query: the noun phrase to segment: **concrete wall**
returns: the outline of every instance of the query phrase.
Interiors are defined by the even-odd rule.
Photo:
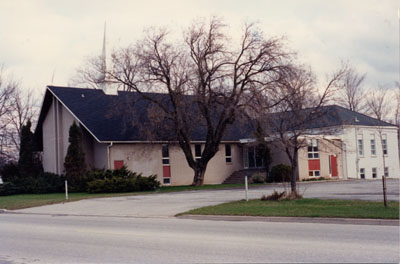
[[[102,169],[107,169],[109,168],[108,161],[107,150],[107,146],[109,146],[109,144],[99,143],[95,140],[93,138],[93,152],[94,158],[93,156],[94,161],[93,165],[95,168]]]
[[[385,166],[389,168],[389,177],[399,178],[400,174],[398,146],[397,129],[389,127],[383,128],[380,130],[376,127],[346,127],[338,134],[343,140],[346,150],[345,154],[347,162],[345,168],[348,178],[360,178],[360,168],[365,168],[365,175],[366,179],[372,179],[372,168],[377,168],[377,177],[380,179],[384,172],[382,152],[382,145],[380,139],[380,133],[387,136],[388,153],[385,157]],[[360,156],[358,153],[357,139],[363,139],[363,143],[364,155]],[[375,138],[376,155],[371,154],[371,145],[370,140]]]
[[[114,144],[110,149],[110,153],[111,169],[114,169],[114,161],[118,160],[122,160],[125,166],[130,170],[134,172],[143,173],[144,176],[148,176],[154,174],[156,174],[161,177],[162,175],[161,144]]]
[[[319,156],[320,166],[320,177],[330,178],[331,176],[329,166],[329,159],[331,155],[336,155],[337,162],[338,176],[340,178],[344,178],[343,167],[343,157],[342,159],[343,152],[341,146],[341,141],[335,140],[330,140],[319,138],[318,139]],[[309,178],[309,168],[308,161],[309,163],[307,148],[302,148],[299,152],[299,176],[300,180],[303,179]]]
[[[118,160],[122,160],[129,170],[141,173],[145,176],[153,174],[157,174],[159,182],[162,182],[163,169],[162,168],[162,144],[114,144],[110,149],[111,168],[114,168],[114,161]],[[225,160],[225,146],[221,144],[220,149],[209,163],[205,175],[205,184],[220,184],[235,171],[243,168],[242,160],[242,153],[241,148],[237,145],[231,143],[232,158],[232,162],[228,165]],[[171,178],[171,185],[188,185],[192,184],[194,172],[188,165],[183,152],[177,144],[169,144]],[[191,148],[194,154],[194,143]]]

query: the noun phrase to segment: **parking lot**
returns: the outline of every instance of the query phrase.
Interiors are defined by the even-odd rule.
[[[139,217],[170,217],[182,212],[199,207],[218,204],[231,201],[245,199],[245,194],[244,189],[226,189],[224,190],[214,190],[192,191],[169,193],[150,194],[131,196],[83,200],[74,202],[44,206],[19,210],[16,212],[26,213],[60,215],[114,216]],[[375,201],[383,199],[382,192],[382,182],[379,180],[349,180],[351,181],[328,182],[313,182],[299,183],[299,191],[305,198],[339,199],[350,199],[371,200]],[[259,187],[250,187],[248,195],[249,199],[259,199],[262,195],[271,193],[275,190],[280,191],[290,188],[281,184],[272,184]],[[399,180],[389,179],[387,183],[388,200],[399,200]]]

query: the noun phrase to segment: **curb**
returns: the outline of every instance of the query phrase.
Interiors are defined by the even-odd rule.
[[[252,216],[241,216],[219,215],[181,215],[176,218],[183,219],[201,220],[222,221],[236,221],[269,222],[278,222],[301,223],[310,223],[333,224],[338,224],[361,225],[371,225],[394,226],[400,226],[400,221],[397,219],[371,219],[349,218],[329,218],[307,217],[274,217]]]
[[[1,209],[0,207],[0,215],[2,213],[6,213],[7,211],[7,209]]]

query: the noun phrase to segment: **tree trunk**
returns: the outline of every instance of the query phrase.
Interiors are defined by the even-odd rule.
[[[292,162],[292,166],[291,183],[291,192],[293,193],[297,193],[297,185],[296,181],[298,177],[297,178],[298,170],[298,151],[296,150],[295,149]]]
[[[192,186],[202,186],[204,182],[204,177],[206,169],[207,168],[198,168],[194,169],[194,177],[193,181]]]

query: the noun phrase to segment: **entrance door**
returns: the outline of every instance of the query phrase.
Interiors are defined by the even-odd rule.
[[[245,145],[243,154],[244,160],[244,167],[247,168],[264,168],[265,164],[264,158],[265,154],[265,149],[261,146],[246,146]]]
[[[331,177],[338,177],[338,170],[337,163],[337,159],[336,155],[330,155],[329,158],[329,165]]]

